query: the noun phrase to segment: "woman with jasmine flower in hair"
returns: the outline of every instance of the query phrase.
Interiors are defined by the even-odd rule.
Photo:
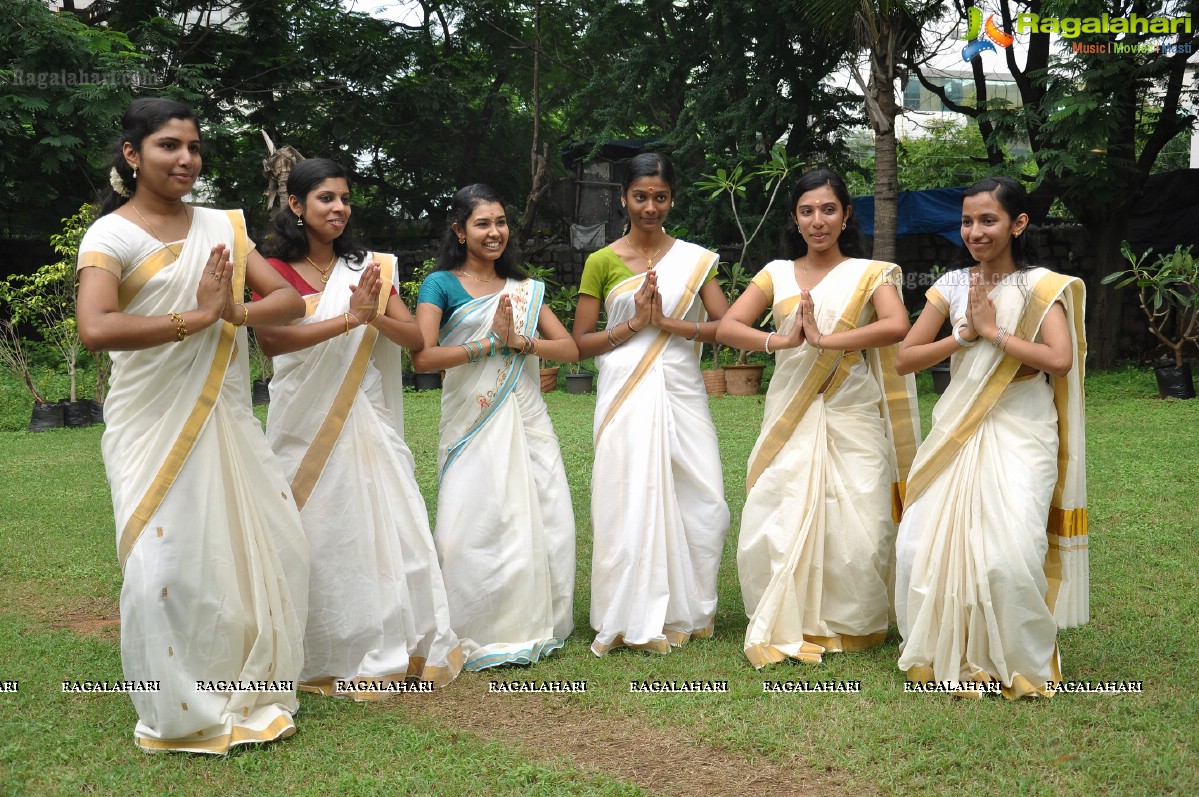
[[[415,478],[413,457],[402,437],[403,422],[401,346],[419,350],[423,344],[419,328],[395,290],[395,256],[365,251],[350,235],[351,197],[347,174],[332,160],[316,158],[298,162],[287,179],[288,205],[277,210],[264,250],[272,266],[305,297],[308,312],[298,324],[258,332],[263,351],[274,358],[267,436],[287,476],[314,552],[301,690],[365,700],[387,697],[389,683],[413,678],[444,686],[458,676],[463,655],[450,623],[445,589],[429,529],[427,511]]]
[[[1009,698],[1052,695],[1061,675],[1056,630],[1085,623],[1089,619],[1084,424],[1082,388],[1085,347],[1083,282],[1033,265],[1027,249],[1028,197],[1021,184],[1007,177],[986,178],[964,192],[961,234],[974,266],[943,275],[928,292],[928,303],[901,347],[897,364],[902,373],[926,367],[951,355],[951,383],[934,408],[932,429],[919,450],[909,478],[906,508],[897,538],[896,614],[902,639],[899,666],[913,682],[933,681],[971,696],[981,696],[980,685],[994,685]],[[935,338],[945,320],[951,321],[951,335]]]
[[[750,458],[738,550],[738,572],[749,621],[744,651],[755,668],[789,659],[819,663],[825,653],[866,649],[883,644],[890,622],[894,543],[903,485],[920,433],[914,381],[894,372],[897,346],[910,325],[898,288],[902,276],[897,265],[864,258],[849,193],[839,175],[825,169],[803,174],[791,192],[791,222],[784,236],[787,259],[769,262],[721,321],[717,339],[742,349],[759,349],[775,355],[776,367],[768,389],[762,429]],[[778,322],[778,332],[763,332],[751,326],[769,308]]]
[[[285,324],[303,314],[303,300],[253,248],[240,211],[219,211],[186,204],[202,163],[199,122],[187,105],[148,97],[130,104],[110,177],[113,191],[79,247],[77,319],[80,336],[91,351],[110,350],[113,365],[102,450],[113,499],[121,567],[121,653],[125,679],[158,681],[160,690],[132,694],[138,718],[134,739],[143,750],[223,753],[238,745],[291,736],[298,706],[293,685],[304,660],[302,640],[307,611],[309,549],[292,495],[250,409],[246,328]],[[266,690],[225,688],[229,684],[266,685]],[[263,298],[245,303],[244,286]]]
[[[476,183],[455,193],[435,270],[421,285],[416,316],[425,344],[412,358],[418,371],[445,370],[438,468],[438,505],[434,537],[443,571],[453,627],[462,642],[466,669],[474,671],[507,664],[530,664],[560,648],[571,631],[575,564],[574,517],[560,449],[539,387],[539,357],[573,363],[579,352],[569,334],[545,303],[545,284],[523,276],[511,247],[505,207],[494,190]]]

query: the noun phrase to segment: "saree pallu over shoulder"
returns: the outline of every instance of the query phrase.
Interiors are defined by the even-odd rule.
[[[901,507],[902,487],[920,433],[914,379],[897,375],[893,367],[897,344],[868,352],[819,350],[807,344],[777,352],[775,373],[768,390],[762,429],[749,461],[746,500],[738,547],[738,571],[749,621],[744,644],[745,655],[756,668],[788,658],[815,663],[827,652],[857,650],[883,644],[890,618],[890,583],[895,527]],[[817,324],[826,335],[870,324],[875,315],[871,299],[879,286],[901,283],[898,265],[857,259],[841,263],[812,291]],[[791,261],[776,261],[766,266],[775,286],[773,309],[781,332],[789,333],[798,321],[800,293]]]
[[[502,350],[495,355],[449,369],[443,382],[437,525],[434,537],[444,576],[452,623],[466,655],[465,668],[472,671],[508,664],[531,664],[560,647],[573,628],[572,609],[575,564],[573,512],[559,445],[539,388],[537,358]],[[488,338],[500,293],[469,301],[444,320],[438,338],[443,347]],[[515,333],[535,336],[545,285],[532,280],[508,280],[501,292],[511,296]]]
[[[591,509],[594,533],[591,624],[597,632],[591,650],[598,656],[619,645],[661,652],[712,633],[716,606],[716,576],[729,520],[717,442],[699,369],[697,344],[652,328],[639,331],[617,348],[597,357],[599,382],[594,431],[596,450],[592,482]],[[685,241],[677,241],[655,267],[663,309],[676,319],[703,320],[704,310],[698,296],[717,255]],[[635,294],[645,279],[642,274],[618,284],[605,299],[609,327],[631,318],[635,311]]]
[[[1058,422],[1058,467],[1047,528],[1050,550],[1045,566],[1051,584],[1047,600],[1061,628],[1075,627],[1089,621],[1089,570],[1085,462],[1085,403],[1083,387],[1085,376],[1085,287],[1080,279],[1039,268],[1026,272],[1027,296],[1022,297],[1022,310],[1010,326],[1011,334],[1026,340],[1034,340],[1051,306],[1060,300],[1065,310],[1074,354],[1073,366],[1065,377],[1051,377]],[[991,347],[980,346],[972,358],[962,355],[945,396],[944,423],[935,424],[920,449],[910,477],[909,492],[913,499],[923,493],[960,448],[977,430],[1012,381],[1021,364]],[[1005,293],[1010,294],[1017,288],[1010,286]]]
[[[295,680],[303,660],[303,629],[307,611],[308,548],[292,497],[249,406],[245,330],[220,321],[183,339],[137,351],[113,352],[112,387],[106,400],[106,428],[101,447],[113,496],[119,554],[124,575],[121,593],[121,652],[126,679],[159,681],[159,693],[132,695],[139,719],[134,738],[144,749],[223,753],[234,745],[286,737],[294,732]],[[122,267],[118,297],[124,313],[151,316],[195,308],[195,293],[213,244],[224,243],[232,254],[234,295],[241,293],[250,244],[240,212],[196,208],[189,234],[176,260],[169,248],[149,245],[146,234],[120,218],[104,217],[96,239]],[[260,691],[240,691],[228,684],[258,684]],[[90,253],[81,251],[81,267]]]
[[[413,458],[395,426],[394,415],[403,409],[390,404],[385,386],[402,377],[379,357],[400,349],[370,325],[361,325],[309,348],[276,356],[267,436],[291,483],[307,534],[317,558],[311,571],[309,617],[305,636],[306,658],[301,678],[301,690],[373,701],[394,693],[388,684],[414,678],[445,686],[458,675],[464,658],[450,624],[446,595],[429,529],[425,505],[415,480]],[[347,311],[360,270],[339,263],[302,325],[340,318]],[[377,311],[384,314],[394,278],[394,256],[371,252],[363,263],[378,262],[382,281]]]
[[[480,360],[479,368],[451,371],[457,377],[472,376],[472,389],[464,391],[443,392],[443,433],[447,428],[447,404],[454,403],[453,423],[458,427],[456,436],[440,453],[439,480],[477,433],[508,401],[522,376],[538,370],[538,359],[515,350]],[[491,320],[501,295],[511,296],[516,334],[535,335],[538,315],[544,300],[545,283],[532,280],[517,283],[510,279],[505,290],[469,302],[459,308],[444,321],[439,332],[439,346],[453,346],[489,336]]]
[[[272,381],[271,427],[288,430],[288,434],[310,442],[298,467],[289,469],[292,490],[297,506],[303,510],[345,425],[379,338],[379,332],[374,326],[364,325],[309,349],[275,357],[277,369]],[[340,316],[349,310],[349,297],[357,274],[347,267],[337,268],[321,294],[317,304],[305,320],[318,321]],[[394,280],[394,256],[369,254],[364,263],[375,259],[380,265],[381,287],[376,311],[384,314]],[[275,393],[283,393],[293,371],[304,375],[295,377],[303,384],[304,402],[278,401]]]
[[[675,336],[660,329],[655,336],[643,338],[633,337],[642,345],[631,347],[627,351],[637,350],[640,356],[624,385],[608,405],[602,419],[598,424],[595,434],[597,440],[615,415],[648,372],[656,359],[660,357]],[[672,294],[668,297],[664,295],[664,306],[668,300],[674,300],[668,316],[677,320],[688,316],[706,276],[718,258],[717,254],[679,240],[675,246],[687,248],[688,252],[681,257],[695,256],[695,261],[677,298]],[[619,284],[608,297],[609,327],[616,324],[611,315],[619,307],[629,305],[628,297],[640,288],[646,275],[640,274]],[[663,275],[663,263],[659,262],[657,270],[658,275]],[[670,263],[670,255],[674,254],[673,248],[665,262]],[[689,250],[698,249],[698,254]],[[625,347],[634,341],[627,341]]]
[[[852,368],[857,353],[801,347],[780,352],[776,359],[777,366],[792,383],[791,389],[774,395],[788,397],[785,405],[768,395],[763,431],[751,455],[747,477],[747,493],[791,436],[797,424],[819,393],[831,398]],[[919,441],[919,413],[913,378],[900,376],[894,364],[900,343],[867,350],[865,355],[882,395],[880,410],[896,454],[898,477],[893,489],[895,499],[893,513],[898,523],[907,478]],[[846,296],[841,310],[825,334],[851,330],[868,323],[873,312],[869,303],[874,291],[883,284],[898,285],[901,272],[897,264],[860,260],[840,264],[838,270],[851,266],[837,281],[852,281],[853,287]],[[796,321],[794,317],[800,298],[795,295],[776,305],[785,317],[788,331]]]
[[[220,394],[227,370],[231,367],[238,329],[228,322],[221,321],[179,342],[144,350],[113,352],[113,382],[142,384],[153,373],[163,389],[156,391],[155,406],[163,410],[160,417],[138,411],[138,420],[126,416],[125,390],[111,392],[105,405],[109,425],[126,426],[135,422],[144,429],[142,434],[121,436],[138,450],[113,452],[114,458],[136,457],[158,464],[151,481],[142,488],[122,490],[123,499],[116,509],[119,532],[118,557],[123,565],[187,459]],[[235,296],[244,289],[246,261],[250,247],[244,219],[240,211],[216,211],[195,207],[191,234],[176,259],[166,246],[123,272],[118,293],[121,311],[137,315],[157,315],[195,307],[194,294],[180,304],[174,297],[198,283],[209,252],[199,240],[225,242],[232,254],[232,287]],[[120,479],[122,486],[129,486],[126,478]],[[183,424],[169,427],[180,418]]]
[[[1024,340],[1035,340],[1051,306],[1062,303],[1074,351],[1074,365],[1065,377],[1049,377],[1041,373],[1015,378],[1020,364],[992,346],[977,346],[955,354],[950,386],[934,410],[932,431],[917,455],[909,483],[909,508],[901,524],[897,544],[896,610],[902,641],[899,665],[911,680],[933,680],[964,684],[997,680],[1005,696],[1052,695],[1061,675],[1056,639],[1057,629],[1087,621],[1088,587],[1082,382],[1084,377],[1083,290],[1081,281],[1040,268],[1010,275],[990,293],[999,323]]]

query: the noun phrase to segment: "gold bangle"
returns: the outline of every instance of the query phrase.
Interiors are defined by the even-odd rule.
[[[351,313],[347,312],[343,314],[344,316],[345,326],[345,330],[344,334],[348,336],[351,328],[350,325],[350,314]]]
[[[238,327],[244,326],[248,323],[249,313],[248,305],[246,303],[242,303],[238,305],[243,309],[243,316],[240,322],[233,322],[233,326]]]
[[[187,337],[189,333],[184,320],[181,314],[172,310],[167,315],[174,320],[176,326],[177,340],[182,341]]]
[[[631,322],[631,319],[625,321],[630,331],[630,332],[635,334],[641,330],[634,327]]]

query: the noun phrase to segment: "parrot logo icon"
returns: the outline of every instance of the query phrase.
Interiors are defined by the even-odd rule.
[[[996,51],[995,45],[1005,48],[1009,47],[1014,41],[1014,37],[1001,29],[995,21],[994,14],[988,15],[984,26],[982,11],[976,7],[969,7],[967,18],[968,25],[966,34],[960,38],[971,42],[962,49],[963,61],[968,63],[985,51]]]

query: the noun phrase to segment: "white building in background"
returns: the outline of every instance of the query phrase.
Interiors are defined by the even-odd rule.
[[[190,11],[182,15],[177,15],[177,19],[181,24],[188,25],[194,24],[203,19],[205,25],[211,27],[219,27],[232,20],[237,25],[234,4],[230,3],[229,5],[203,9],[203,12]],[[93,5],[96,0],[44,0],[51,9],[57,11],[84,11]]]

